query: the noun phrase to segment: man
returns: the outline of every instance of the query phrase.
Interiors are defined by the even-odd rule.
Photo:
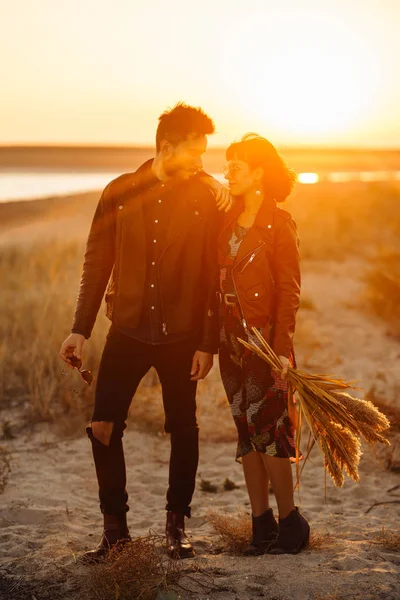
[[[194,556],[194,549],[185,534],[184,518],[189,516],[198,462],[198,431],[195,400],[197,381],[207,376],[218,348],[217,271],[216,243],[218,208],[227,208],[227,198],[218,183],[202,172],[202,154],[206,151],[207,135],[214,133],[214,123],[202,110],[181,103],[160,116],[156,137],[156,156],[142,165],[135,173],[124,174],[111,182],[103,191],[93,219],[87,245],[80,288],[71,335],[62,343],[60,357],[72,366],[75,358],[81,359],[85,340],[89,338],[106,288],[107,315],[112,322],[103,353],[98,375],[94,412],[87,432],[91,441],[99,488],[100,505],[104,518],[103,536],[97,548],[83,555],[85,560],[96,561],[106,554],[111,547],[129,538],[126,516],[128,510],[125,465],[122,439],[130,403],[140,381],[152,366],[157,370],[161,382],[165,416],[165,429],[171,436],[171,444],[166,531],[169,556],[184,558]],[[218,191],[216,200],[209,183]]]

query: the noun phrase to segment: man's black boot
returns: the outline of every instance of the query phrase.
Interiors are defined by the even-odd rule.
[[[102,537],[99,543],[95,549],[84,553],[80,558],[80,561],[88,563],[97,562],[107,555],[111,548],[116,547],[122,547],[127,542],[131,540],[128,530],[126,512],[125,512],[118,516],[104,514],[104,528]]]
[[[171,511],[167,511],[166,530],[166,539],[168,555],[172,558],[190,558],[194,557],[195,553],[192,545],[185,533],[184,514],[180,512]]]

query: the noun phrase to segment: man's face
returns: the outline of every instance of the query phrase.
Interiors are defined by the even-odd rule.
[[[175,174],[185,179],[191,177],[193,174],[202,169],[202,156],[205,152],[207,148],[207,138],[205,135],[197,136],[190,134],[187,139],[174,146],[167,144],[163,147],[163,152],[164,158],[163,165],[165,173],[169,175]]]

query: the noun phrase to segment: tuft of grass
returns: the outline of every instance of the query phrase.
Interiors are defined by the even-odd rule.
[[[221,540],[222,546],[222,550],[229,553],[242,554],[252,538],[252,525],[250,515],[242,509],[233,514],[215,510],[210,511],[207,515],[207,519]],[[331,533],[312,530],[309,543],[307,550],[318,550],[332,547],[336,539]]]
[[[84,573],[82,584],[82,598],[96,598],[96,600],[129,600],[136,598],[143,600],[154,600],[157,596],[161,598],[179,598],[174,593],[172,587],[178,584],[182,569],[182,562],[167,558],[162,549],[163,537],[153,534],[143,537],[137,538],[127,544],[121,549],[112,549],[102,562],[97,565],[91,565]]]
[[[374,542],[391,552],[400,552],[400,528],[396,531],[387,531],[383,526],[381,533]]]
[[[13,433],[11,422],[7,420],[5,420],[2,424],[1,428],[2,432],[3,439],[8,440],[10,440],[15,438],[14,431]]]
[[[216,485],[212,483],[208,480],[201,479],[200,484],[200,490],[204,492],[212,493],[216,493],[218,488],[217,487]]]
[[[250,516],[244,510],[240,510],[233,514],[214,510],[207,513],[207,519],[219,537],[222,543],[224,551],[236,554],[241,554],[251,541],[252,533],[252,525]]]
[[[11,456],[9,451],[5,446],[0,446],[0,494],[3,492],[7,484],[8,478],[11,471]]]
[[[325,532],[316,531],[312,529],[311,531],[309,543],[307,549],[312,550],[318,550],[327,548],[331,548],[335,542],[336,538],[332,534]]]
[[[223,483],[223,489],[226,491],[231,491],[235,489],[239,489],[239,486],[234,483],[236,482],[234,482],[228,478],[226,478]]]

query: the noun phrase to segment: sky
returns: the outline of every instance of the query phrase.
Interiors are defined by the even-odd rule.
[[[153,0],[149,2],[142,0],[4,0],[0,5],[0,144],[153,144],[158,116],[180,100],[201,107],[215,120],[217,132],[209,142],[213,145],[224,145],[253,130],[280,145],[302,145],[400,147],[400,0]]]

